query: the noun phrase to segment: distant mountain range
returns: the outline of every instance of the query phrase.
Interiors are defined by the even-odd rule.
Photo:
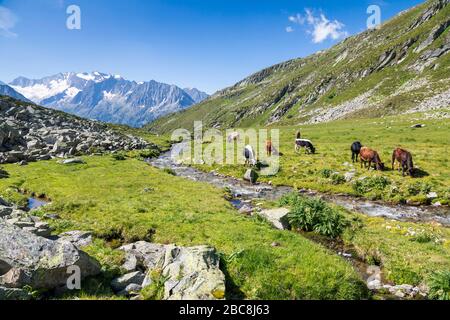
[[[182,89],[174,85],[170,85],[154,81],[144,82],[129,81],[118,75],[113,75],[99,72],[85,73],[79,73],[67,72],[39,79],[31,79],[20,77],[11,82],[8,86],[23,97],[43,106],[74,114],[86,118],[118,124],[124,124],[135,127],[139,127],[149,123],[162,116],[185,109],[208,98],[207,94],[194,88]],[[22,99],[15,95],[13,98]]]

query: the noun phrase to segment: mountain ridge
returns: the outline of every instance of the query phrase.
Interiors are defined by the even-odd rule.
[[[139,127],[148,123],[163,115],[182,110],[202,101],[209,95],[195,88],[185,91],[177,86],[161,83],[154,80],[143,82],[130,81],[119,75],[114,75],[95,71],[90,73],[65,72],[37,79],[30,79],[23,77],[16,78],[9,84],[12,88],[35,103],[58,110],[68,112],[83,117],[96,120]]]
[[[450,107],[445,101],[450,101],[450,61],[448,53],[450,52],[450,11],[449,0],[432,0],[402,12],[390,20],[383,23],[378,29],[368,30],[348,38],[328,49],[303,58],[299,58],[280,63],[257,72],[229,87],[217,92],[205,101],[187,110],[161,118],[147,126],[149,130],[159,133],[169,132],[179,127],[192,128],[194,121],[202,120],[205,127],[221,128],[255,126],[314,123],[327,122],[345,118],[376,117],[420,110],[422,112],[445,109]]]

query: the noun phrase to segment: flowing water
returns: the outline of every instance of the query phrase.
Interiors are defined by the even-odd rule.
[[[283,186],[272,186],[265,184],[258,184],[254,185],[242,180],[221,175],[215,172],[204,172],[189,166],[178,164],[171,158],[171,153],[169,152],[162,155],[158,158],[146,160],[150,165],[162,169],[171,169],[179,176],[196,181],[205,182],[220,188],[226,188],[231,191],[233,198],[231,202],[235,207],[239,209],[245,204],[249,205],[249,200],[277,200],[286,194],[293,192],[294,188]],[[305,190],[304,195],[309,196],[318,196],[329,202],[343,207],[351,211],[360,213],[374,217],[383,217],[389,219],[401,221],[420,222],[437,222],[445,226],[450,226],[450,209],[448,206],[436,207],[429,206],[417,207],[402,205],[391,205],[373,201],[366,200],[344,195],[331,195],[318,193]]]

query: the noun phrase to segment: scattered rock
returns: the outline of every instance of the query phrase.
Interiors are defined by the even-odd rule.
[[[257,172],[252,169],[248,169],[244,175],[244,180],[248,181],[253,184],[255,184],[256,183],[258,179],[258,175]]]
[[[351,182],[354,178],[356,175],[356,171],[349,171],[351,172],[346,172],[344,175],[344,177],[346,181],[347,182]]]
[[[144,280],[145,276],[141,271],[136,271],[124,275],[115,279],[111,282],[111,286],[114,291],[116,292],[120,292],[126,289],[129,285],[133,284],[141,286]]]
[[[52,289],[66,284],[68,278],[67,269],[71,266],[77,266],[82,270],[81,274],[82,278],[95,275],[100,272],[100,264],[83,252],[78,250],[74,245],[69,242],[63,241],[52,241],[23,230],[16,226],[0,222],[0,264],[2,268],[0,279],[0,285],[11,288],[21,288],[25,286],[30,286],[34,289]]]
[[[75,158],[73,159],[67,159],[60,161],[60,163],[65,165],[72,164],[86,164],[86,162],[84,160]]]
[[[146,276],[141,283],[143,288],[153,283],[152,274],[159,271],[166,279],[164,286],[164,300],[204,300],[223,299],[225,292],[225,276],[219,268],[219,259],[214,249],[208,246],[188,247],[181,247],[174,245],[165,245],[149,243],[141,241],[121,247],[120,250],[125,251],[127,255],[127,263],[134,264],[132,260],[131,256],[135,256],[137,268],[145,268]]]
[[[427,198],[430,199],[434,199],[438,197],[438,194],[435,192],[431,192],[427,194]]]
[[[290,229],[290,225],[287,217],[289,213],[289,209],[283,208],[278,208],[276,209],[262,210],[262,211],[258,213],[258,214],[266,219],[276,228],[280,230],[285,230]]]
[[[42,160],[48,160],[54,157],[63,158],[84,154],[92,154],[96,152],[110,152],[124,150],[143,149],[151,146],[140,138],[121,134],[112,130],[105,124],[98,122],[70,116],[53,110],[31,105],[25,107],[7,99],[0,99],[0,119],[2,119],[0,126],[0,163],[19,163],[23,165],[27,163]]]
[[[276,242],[272,242],[271,245],[273,247],[279,247],[282,245],[280,243]]]
[[[91,232],[79,231],[75,230],[77,231],[71,231],[63,233],[59,235],[59,239],[65,241],[71,242],[73,244],[78,248],[84,247],[90,245],[92,242],[92,234]]]
[[[244,205],[239,209],[239,213],[247,215],[251,215],[253,212],[253,208],[250,206],[246,204]]]

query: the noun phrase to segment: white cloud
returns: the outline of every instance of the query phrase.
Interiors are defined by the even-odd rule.
[[[303,23],[304,25],[305,19],[301,14],[298,14],[294,16],[290,16],[289,19],[290,22],[302,25]]]
[[[10,38],[17,37],[17,34],[10,30],[15,27],[15,26],[17,22],[17,18],[12,11],[11,11],[5,7],[1,6],[0,7],[0,36],[8,37]]]
[[[310,28],[306,32],[311,35],[313,43],[320,43],[328,39],[336,40],[348,36],[348,33],[344,29],[345,25],[337,20],[330,21],[322,12],[317,16],[315,16],[313,11],[309,9],[305,9],[305,15],[298,14],[294,16],[289,16],[289,21],[301,25],[307,24]]]
[[[286,31],[287,33],[291,33],[295,31],[293,27],[289,26],[287,28],[286,26]]]

